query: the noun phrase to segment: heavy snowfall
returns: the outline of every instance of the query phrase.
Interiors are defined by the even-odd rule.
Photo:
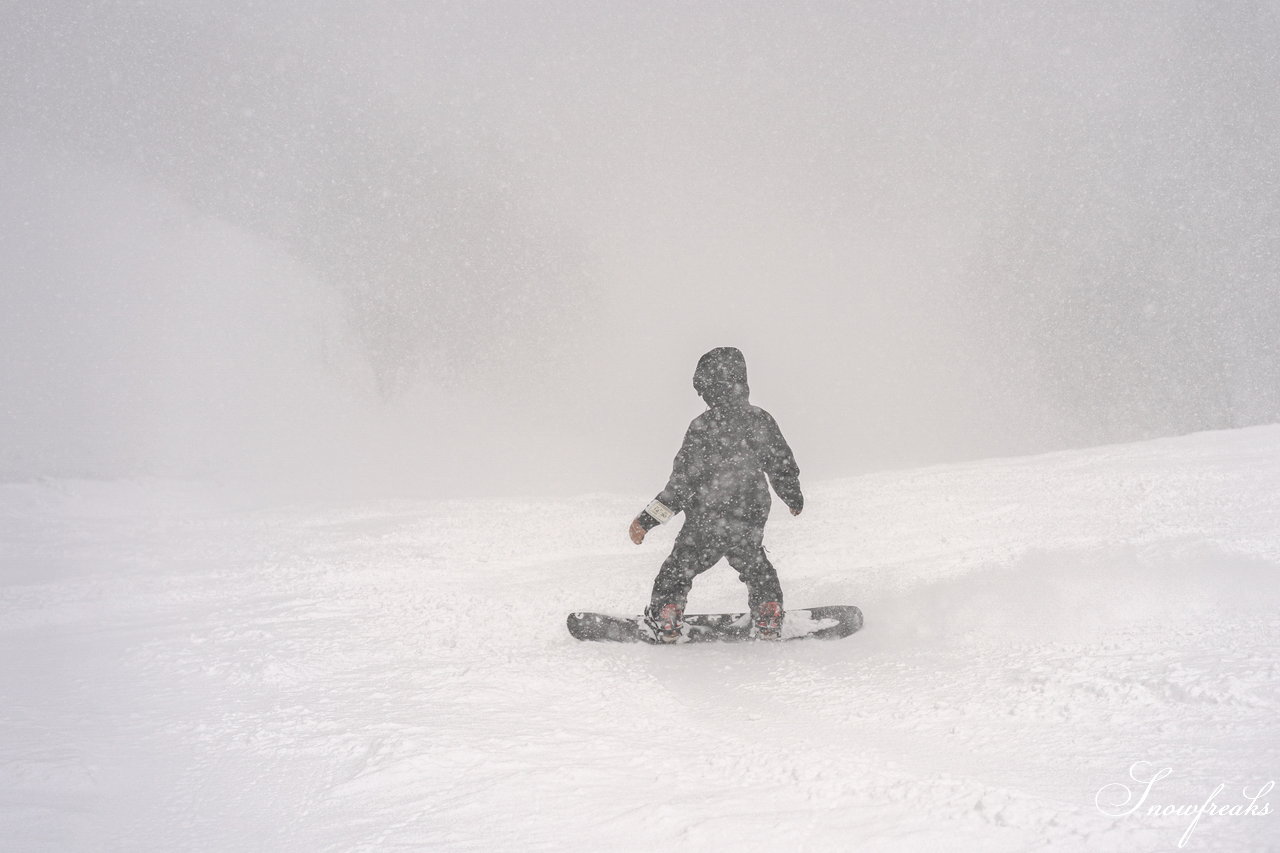
[[[1280,7],[1275,3],[653,3],[137,3],[9,3],[0,18],[0,849],[20,851],[744,850],[993,851],[1280,851],[1280,272]],[[805,510],[794,518],[776,498],[763,540],[791,607],[858,605],[866,626],[843,640],[653,646],[574,641],[564,623],[573,610],[638,616],[686,515],[629,542],[628,526],[665,483],[686,426],[704,409],[691,381],[700,354],[725,345],[745,353],[752,401],[775,415],[798,462]],[[743,611],[745,587],[725,564],[695,580],[689,613]]]

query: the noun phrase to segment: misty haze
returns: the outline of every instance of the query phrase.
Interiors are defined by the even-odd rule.
[[[14,4],[4,28],[3,291],[3,477],[239,476],[427,494],[648,489],[699,403],[688,384],[694,360],[713,345],[737,345],[748,355],[756,397],[788,415],[807,472],[817,477],[1272,422],[1280,411],[1280,185],[1280,16],[1274,3],[1152,6],[895,4],[380,4],[318,10],[303,4],[105,4]]]
[[[1171,849],[1186,825],[1094,806],[1094,792],[1170,765],[1159,803],[1199,802],[1222,780],[1226,806],[1275,777],[1280,538],[1280,2],[879,2],[21,2],[0,11],[0,729],[0,834],[30,849],[717,849]],[[565,634],[565,615],[596,611],[636,620],[682,523],[659,494],[690,421],[708,409],[692,381],[701,355],[722,346],[744,353],[752,400],[781,424],[766,542],[796,627],[805,608],[858,605],[867,627],[838,641],[659,649],[580,642]],[[1276,837],[1275,818],[1205,816],[1188,849],[1255,850]],[[690,613],[740,614],[748,597],[735,572],[722,564],[693,583]]]

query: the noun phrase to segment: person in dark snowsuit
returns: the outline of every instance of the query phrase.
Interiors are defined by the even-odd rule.
[[[750,404],[745,359],[738,348],[718,347],[700,357],[692,383],[709,408],[691,422],[665,488],[631,524],[631,540],[639,545],[649,530],[683,511],[687,519],[655,580],[646,619],[661,641],[677,640],[692,580],[725,557],[748,588],[748,599],[757,635],[775,640],[781,633],[783,597],[776,572],[761,544],[771,502],[768,482],[794,515],[799,515],[804,504],[796,461],[774,418],[766,411]]]

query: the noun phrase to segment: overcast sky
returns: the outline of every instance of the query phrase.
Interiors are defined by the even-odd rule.
[[[167,3],[30,4],[4,6],[0,142],[0,476],[270,476],[427,494],[633,490],[643,499],[662,486],[686,424],[701,408],[689,382],[699,354],[721,344],[745,350],[755,401],[776,414],[808,478],[1274,421],[1280,416],[1280,8],[1278,3]]]

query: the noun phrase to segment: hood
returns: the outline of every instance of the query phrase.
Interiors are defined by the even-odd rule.
[[[749,395],[745,359],[741,351],[734,347],[717,347],[703,355],[699,360],[693,379],[694,390],[711,406],[738,403],[745,404]]]

